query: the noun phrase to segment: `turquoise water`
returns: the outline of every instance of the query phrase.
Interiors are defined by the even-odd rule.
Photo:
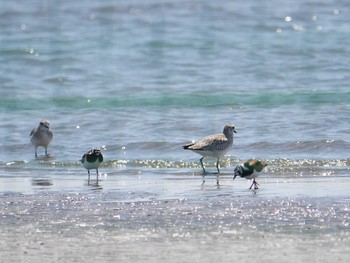
[[[55,233],[66,226],[79,237],[87,235],[76,218],[65,221],[66,214],[59,209],[36,209],[35,199],[44,207],[46,203],[62,206],[59,200],[78,195],[79,203],[69,203],[70,212],[82,207],[83,222],[94,234],[95,218],[88,212],[98,214],[99,221],[113,229],[102,251],[108,251],[119,230],[124,241],[132,245],[130,251],[118,248],[125,262],[135,259],[131,255],[145,245],[158,247],[165,241],[175,257],[184,249],[184,243],[176,243],[179,234],[193,246],[182,257],[197,255],[195,258],[209,261],[215,257],[207,252],[208,246],[215,245],[218,229],[232,234],[234,239],[248,240],[244,232],[272,238],[261,251],[267,253],[280,239],[298,254],[304,250],[291,240],[307,239],[312,251],[298,261],[310,259],[319,252],[321,258],[333,260],[332,256],[324,255],[324,247],[332,247],[339,255],[347,255],[349,214],[348,176],[350,167],[350,5],[346,1],[3,1],[0,3],[0,198],[3,205],[0,214],[4,220],[0,228],[7,243],[2,250],[11,260],[16,260],[11,244],[16,247],[16,240],[28,229],[34,233],[38,230],[49,235],[39,236],[49,245],[70,240],[69,234],[58,238]],[[221,160],[221,188],[216,188],[214,176],[201,186],[200,155],[183,150],[181,146],[210,134],[220,133],[226,123],[234,123],[238,133],[235,135],[234,148]],[[262,189],[254,193],[248,190],[249,182],[241,179],[232,181],[232,174],[235,165],[246,158],[262,158],[270,164],[259,180]],[[50,158],[39,148],[39,158],[34,157],[34,147],[29,143],[29,133],[42,119],[48,119],[55,136],[49,148]],[[100,169],[101,179],[99,184],[87,184],[87,172],[81,166],[79,158],[92,147],[100,147],[106,159]],[[192,222],[202,217],[201,223],[192,225],[188,236],[186,227],[180,231],[175,226],[185,223],[173,215],[189,208],[195,216],[196,207],[213,202],[217,208],[208,207],[196,217],[188,219]],[[236,224],[244,225],[244,220],[235,214],[224,213],[224,220],[220,221],[219,210],[240,206],[249,222],[244,231],[236,228]],[[135,212],[135,223],[127,215],[119,222],[113,206],[117,201],[124,213]],[[217,249],[221,258],[230,249],[225,244],[232,241],[230,234],[224,234],[223,250]],[[31,214],[28,220],[18,220],[20,228],[14,231],[11,217]],[[305,229],[312,229],[317,237],[326,241],[314,244],[312,236],[305,235]],[[86,247],[102,239],[105,229],[96,229],[96,240],[85,243]],[[193,252],[196,243],[207,244],[197,251],[208,257],[199,256]],[[145,257],[135,258],[140,261],[154,255],[153,250],[140,252]],[[49,217],[48,227],[34,229],[36,220],[44,224]],[[167,221],[153,233],[149,225]],[[214,160],[207,159],[205,164],[215,172]],[[171,203],[171,213],[157,213]],[[91,200],[97,200],[92,204],[104,207],[98,211],[91,208]],[[39,237],[28,234],[29,245]],[[280,204],[291,203],[287,214]],[[155,212],[153,218],[144,214],[144,209]],[[148,219],[147,226],[141,225],[145,215]],[[160,262],[167,254],[160,254],[156,259]],[[260,208],[269,203],[266,213]],[[131,226],[126,229],[124,223],[131,221]],[[258,244],[267,240],[256,237]],[[134,211],[131,207],[147,207]],[[305,222],[301,230],[297,226]],[[53,256],[62,255],[60,250]],[[339,235],[345,240],[342,245]],[[32,207],[28,213],[26,205]]]

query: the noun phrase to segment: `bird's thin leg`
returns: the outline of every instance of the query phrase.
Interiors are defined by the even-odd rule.
[[[204,185],[205,181],[205,176],[206,172],[204,167],[203,164],[203,158],[204,158],[203,156],[200,160],[201,165],[203,170],[202,179],[202,185]]]
[[[88,181],[90,181],[90,170],[88,168]]]
[[[97,176],[96,179],[98,183],[99,177],[98,168],[97,170],[96,168],[96,174]]]
[[[207,173],[206,172],[205,167],[204,169],[203,161],[204,157],[203,156],[200,160],[201,166],[203,170],[203,174]]]
[[[260,188],[258,186],[259,184],[259,182],[258,184],[254,178],[252,184],[249,189],[252,189],[253,185],[255,190]]]
[[[220,174],[219,165],[219,157],[217,160],[216,167],[219,174]]]
[[[37,149],[38,147],[36,145],[35,150],[35,156],[37,159]]]
[[[259,186],[258,188],[259,184],[259,183],[255,181],[255,178],[253,182],[254,184],[254,189],[259,189]]]
[[[251,189],[252,189],[253,185],[255,185],[255,181],[254,179],[250,187],[248,188]]]
[[[47,147],[45,147],[45,155],[48,156]]]
[[[217,181],[217,186],[219,186],[219,174],[217,174],[216,183]]]

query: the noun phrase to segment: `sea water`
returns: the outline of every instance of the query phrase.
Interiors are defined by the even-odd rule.
[[[256,256],[262,259],[276,261],[281,258],[293,261],[291,255],[298,254],[298,261],[314,259],[318,261],[348,260],[350,239],[349,169],[350,99],[348,66],[350,62],[349,4],[345,1],[167,1],[19,1],[1,1],[0,8],[0,136],[1,262],[24,261],[94,260],[113,261],[118,254],[121,261],[190,261],[212,261],[216,258],[231,262],[235,258],[247,261]],[[221,161],[220,187],[215,186],[216,175],[209,174],[203,186],[199,155],[183,150],[181,146],[210,134],[221,133],[225,123],[233,123],[237,130],[233,147]],[[248,158],[264,159],[269,165],[258,179],[260,190],[248,191],[251,182],[238,178],[232,181],[234,166]],[[36,159],[28,134],[43,119],[49,120],[54,136],[46,157],[41,147]],[[101,147],[105,160],[99,169],[100,175],[98,183],[93,170],[90,183],[79,159],[91,147]],[[215,172],[214,160],[204,159],[209,172]]]

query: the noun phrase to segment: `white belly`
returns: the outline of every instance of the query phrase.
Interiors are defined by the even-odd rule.
[[[97,159],[95,162],[88,162],[85,160],[83,164],[83,166],[84,168],[89,170],[92,169],[98,169],[99,165],[100,167],[100,163]]]

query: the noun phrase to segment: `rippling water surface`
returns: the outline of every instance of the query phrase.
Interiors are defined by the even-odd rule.
[[[53,2],[44,0],[26,1],[2,1],[0,5],[0,181],[1,223],[0,262],[27,261],[91,261],[114,261],[116,254],[123,261],[188,261],[203,262],[260,259],[267,261],[306,261],[331,262],[349,260],[349,204],[350,100],[348,67],[350,63],[349,4],[345,1],[191,1],[93,1],[75,2],[63,0]],[[203,186],[198,154],[182,150],[182,145],[210,134],[219,133],[228,122],[236,124],[234,148],[221,161],[220,187],[215,186],[216,175],[210,174]],[[259,180],[260,190],[251,192],[248,188],[251,182],[241,179],[232,180],[233,169],[239,162],[249,158],[265,159],[269,165]],[[43,119],[48,119],[55,136],[49,148],[49,158],[39,149],[39,158],[34,158],[34,148],[29,142],[29,132]],[[100,147],[106,159],[100,169],[100,180],[87,181],[87,174],[78,160],[90,147]],[[215,172],[214,160],[206,159],[205,163],[210,172]]]

